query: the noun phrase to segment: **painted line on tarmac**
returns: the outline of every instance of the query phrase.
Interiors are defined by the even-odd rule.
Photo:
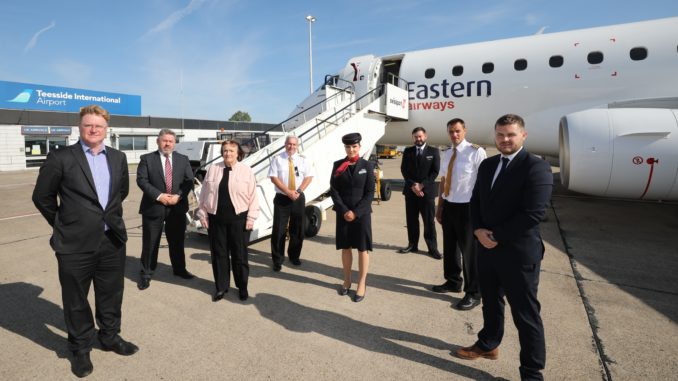
[[[36,215],[40,215],[40,213],[30,213],[32,214],[28,214],[15,216],[0,218],[0,221],[4,221],[9,220],[22,218],[36,216]]]
[[[34,187],[35,183],[11,183],[9,184],[4,184],[0,185],[0,188],[3,188],[16,187],[29,185]]]

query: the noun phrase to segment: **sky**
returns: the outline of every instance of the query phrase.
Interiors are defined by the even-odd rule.
[[[543,33],[678,16],[678,2],[671,0],[624,1],[616,0],[559,1],[545,0],[488,0],[482,1],[434,0],[298,0],[64,0],[1,0],[0,5],[0,80],[138,95],[142,98],[142,115],[177,118],[226,120],[238,110],[248,112],[255,122],[280,123],[309,94],[309,23],[305,16],[312,15],[317,19],[312,25],[313,87],[320,85],[325,75],[338,72],[352,57],[368,54],[386,55],[415,50],[530,35],[543,29]]]

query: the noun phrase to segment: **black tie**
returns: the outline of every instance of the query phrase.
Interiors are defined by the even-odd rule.
[[[417,152],[416,154],[418,158],[420,156],[422,152],[422,148],[421,147],[417,147]]]
[[[505,157],[502,157],[502,166],[499,175],[501,175],[505,170],[509,162],[509,159]]]

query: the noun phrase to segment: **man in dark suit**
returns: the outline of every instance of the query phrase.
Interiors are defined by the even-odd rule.
[[[424,227],[424,237],[428,250],[428,254],[435,259],[441,259],[442,257],[437,248],[437,238],[434,221],[435,213],[435,198],[437,194],[435,183],[440,165],[440,157],[438,149],[426,144],[427,137],[426,130],[422,127],[415,127],[412,132],[412,138],[415,145],[405,149],[401,164],[401,172],[405,182],[402,192],[405,196],[408,243],[407,247],[399,250],[398,253],[418,252],[419,228],[419,215],[421,214]]]
[[[137,171],[137,184],[143,193],[139,211],[142,216],[142,245],[140,278],[137,285],[140,290],[148,289],[151,277],[157,265],[158,250],[164,224],[165,234],[168,242],[170,259],[174,275],[188,280],[195,277],[186,270],[184,246],[186,225],[186,213],[188,209],[188,195],[193,187],[193,174],[188,157],[174,151],[176,140],[176,135],[171,129],[162,129],[159,133],[157,140],[158,150],[141,156]]]
[[[537,294],[541,261],[545,250],[538,226],[544,217],[551,196],[553,181],[551,169],[547,162],[527,152],[522,146],[527,136],[523,120],[519,115],[508,114],[499,118],[495,125],[495,141],[500,154],[481,162],[471,201],[471,214],[474,234],[479,243],[478,254],[478,268],[483,308],[484,325],[474,346],[457,349],[456,355],[463,359],[498,358],[498,349],[504,333],[504,295],[509,302],[514,322],[518,330],[521,349],[520,354],[520,374],[522,380],[543,380],[541,372],[545,365],[545,339]]]
[[[41,168],[32,197],[34,204],[54,230],[49,243],[56,253],[69,346],[74,356],[71,366],[72,372],[79,377],[85,377],[94,370],[89,355],[95,334],[95,324],[87,297],[93,281],[96,305],[96,320],[99,326],[98,337],[103,349],[122,355],[131,355],[139,351],[137,346],[122,339],[119,335],[121,323],[121,308],[123,293],[127,234],[122,216],[123,210],[122,203],[129,191],[129,180],[126,156],[121,152],[104,145],[109,119],[109,113],[99,106],[94,105],[81,108],[79,128],[80,141],[73,145],[51,152]]]

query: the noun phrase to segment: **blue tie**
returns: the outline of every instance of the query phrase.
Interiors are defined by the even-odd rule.
[[[509,159],[505,157],[502,157],[502,166],[499,175],[501,175],[505,170],[509,162]]]

